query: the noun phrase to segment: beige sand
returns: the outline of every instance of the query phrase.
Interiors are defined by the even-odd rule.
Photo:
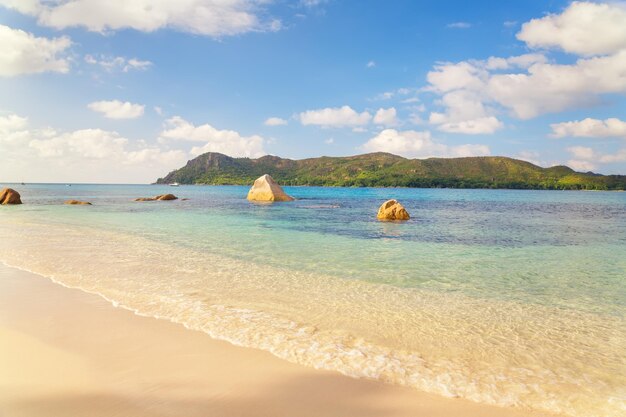
[[[443,398],[400,387],[386,385],[373,381],[354,379],[330,372],[317,371],[282,361],[263,351],[237,347],[164,320],[140,317],[128,311],[114,307],[100,297],[60,286],[43,277],[0,266],[0,417],[42,416],[66,417],[83,416],[149,416],[214,417],[225,416],[286,417],[327,416],[356,417],[381,416],[468,417],[483,416],[514,417],[543,416],[538,413],[478,405],[464,400]]]

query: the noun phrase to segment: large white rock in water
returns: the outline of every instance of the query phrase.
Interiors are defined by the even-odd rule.
[[[266,174],[256,179],[247,196],[247,199],[251,201],[264,201],[268,202],[281,201],[293,201],[294,198],[286,194],[280,186],[273,179],[270,175]]]

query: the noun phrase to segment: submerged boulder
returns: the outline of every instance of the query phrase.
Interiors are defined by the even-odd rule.
[[[158,201],[156,200],[162,201],[166,201],[175,200],[179,198],[172,194],[165,194],[163,195],[158,195],[154,197],[147,197],[137,198],[133,200],[136,201]]]
[[[164,201],[175,200],[179,198],[172,194],[165,194],[163,195],[159,195],[154,198],[157,200]]]
[[[410,218],[409,214],[403,206],[395,199],[391,199],[382,204],[378,211],[377,218],[380,220],[409,220]]]
[[[0,191],[0,205],[9,205],[22,204],[20,194],[16,191],[10,188],[5,188]]]
[[[283,201],[293,201],[294,198],[286,194],[280,186],[273,179],[270,175],[266,174],[256,179],[247,196],[247,199],[251,201],[264,201],[268,202]]]
[[[92,203],[84,201],[75,200],[71,199],[73,200],[64,201],[66,202],[63,204],[70,205],[92,205]]]

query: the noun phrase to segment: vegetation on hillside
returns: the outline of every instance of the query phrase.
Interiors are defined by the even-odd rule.
[[[505,157],[480,157],[409,159],[386,153],[376,153],[347,157],[323,157],[298,160],[285,159],[274,156],[265,156],[257,159],[243,158],[234,158],[218,153],[205,153],[190,161],[183,167],[170,173],[163,178],[158,179],[157,183],[164,184],[176,182],[183,184],[248,185],[263,174],[269,174],[282,185],[370,187],[481,188],[600,190],[626,190],[626,176],[620,175],[607,176],[591,173],[579,173],[565,166],[542,168],[528,162]]]

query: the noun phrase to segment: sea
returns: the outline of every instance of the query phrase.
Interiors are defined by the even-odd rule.
[[[481,403],[531,410],[540,410],[571,417],[626,417],[626,192],[372,188],[284,187],[297,201],[269,204],[247,202],[247,186],[4,184],[20,191],[24,205],[0,207],[0,262],[45,276],[66,286],[101,295],[115,305],[143,315],[166,319],[237,345],[262,349],[291,362],[361,378],[369,378],[450,397],[458,397]],[[380,222],[375,217],[379,206],[391,197],[400,201],[412,216],[408,222]],[[133,198],[175,193],[176,201],[133,202]],[[62,203],[69,198],[91,201],[92,206],[67,206]]]

